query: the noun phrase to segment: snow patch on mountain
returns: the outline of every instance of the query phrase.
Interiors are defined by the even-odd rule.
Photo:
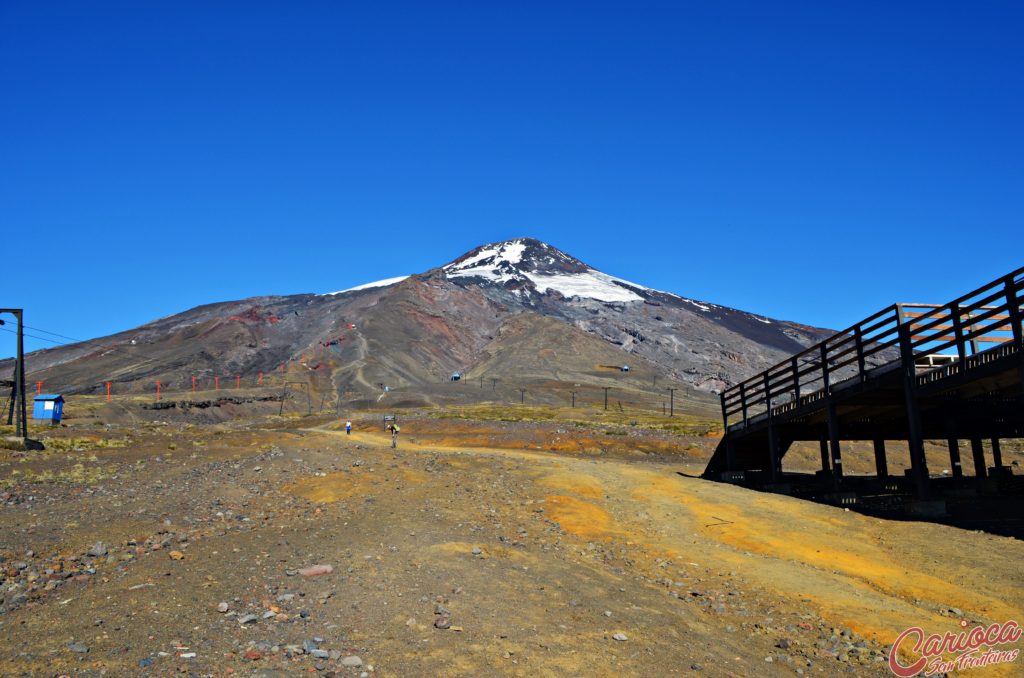
[[[519,264],[526,249],[526,244],[520,241],[511,241],[503,243],[498,243],[484,247],[476,254],[464,260],[451,263],[443,267],[451,277],[475,275],[481,275],[481,269],[493,269],[505,264],[512,266]]]
[[[642,297],[618,283],[618,279],[590,268],[589,272],[560,275],[546,275],[524,272],[525,276],[533,282],[539,292],[543,293],[549,290],[554,290],[567,297],[575,297],[589,298],[607,302],[619,302],[642,301]]]
[[[405,275],[367,283],[335,292],[327,293],[320,296],[331,296],[356,291],[393,285],[398,283],[410,277],[409,275]]]

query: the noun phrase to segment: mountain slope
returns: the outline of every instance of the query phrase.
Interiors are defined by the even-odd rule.
[[[115,381],[118,392],[149,389],[157,378],[167,390],[190,388],[193,375],[207,389],[217,376],[229,384],[240,374],[249,385],[260,372],[310,384],[317,392],[372,396],[385,384],[392,389],[419,389],[446,381],[454,370],[475,377],[591,383],[608,378],[610,367],[630,363],[632,372],[617,374],[618,383],[653,389],[675,383],[711,392],[731,384],[827,336],[829,332],[655,290],[602,273],[544,242],[523,238],[479,247],[449,263],[421,274],[371,283],[337,293],[263,297],[205,305],[112,336],[34,353],[27,360],[32,379],[45,379],[48,391],[101,392],[105,381]],[[0,370],[11,370],[9,359]]]

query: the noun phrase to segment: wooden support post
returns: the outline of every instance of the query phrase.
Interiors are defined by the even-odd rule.
[[[948,444],[951,468],[952,473],[955,478],[961,478],[963,475],[961,464],[961,460],[959,448],[959,441],[955,438],[948,438]]]
[[[822,469],[825,473],[831,473],[831,468],[829,460],[828,443],[827,438],[821,438],[819,442],[820,444],[820,454]]]
[[[771,482],[777,482],[780,470],[779,445],[779,441],[777,432],[774,427],[771,394],[771,384],[768,373],[765,371],[763,384],[765,392],[765,398],[767,403],[768,429],[770,469],[770,478]]]
[[[791,360],[791,368],[793,373],[795,397],[795,406],[799,408],[800,404],[801,391],[800,382],[799,367],[797,358],[795,355]]]
[[[219,376],[215,376],[215,390],[219,390]]]
[[[918,410],[916,397],[911,387],[908,384],[905,388],[905,403],[908,421],[908,443],[911,461],[911,468],[917,489],[920,498],[925,498],[928,493],[929,476],[924,451],[920,418],[920,414]],[[908,369],[913,370],[915,366],[911,365]]]
[[[258,381],[258,385],[262,386],[263,384],[263,371],[260,371],[259,374]]]
[[[161,400],[161,382],[160,380],[156,380],[156,391],[157,401]]]
[[[923,499],[928,495],[929,483],[929,475],[924,451],[921,419],[917,399],[917,379],[911,327],[912,323],[905,320],[902,307],[898,306],[899,339],[903,377],[904,399],[908,425],[908,442],[912,473],[919,497]]]
[[[950,309],[959,365],[958,369],[962,372],[965,367],[964,362],[966,358],[966,347],[963,338],[963,326],[961,317],[962,313],[959,304],[951,304]]]
[[[1021,384],[1020,391],[1024,395],[1024,319],[1021,314],[1019,301],[1015,289],[1014,277],[1011,273],[1005,280],[1004,286],[1007,300],[1009,318],[1013,339],[1018,351],[1018,378]]]
[[[1000,477],[1003,472],[1003,468],[1000,444],[998,437],[991,439],[993,456],[995,476]]]
[[[976,478],[987,478],[987,465],[985,459],[983,446],[980,438],[971,438],[971,444],[974,468]]]
[[[748,416],[747,408],[745,383],[740,382],[740,396],[742,413],[742,417],[744,426],[748,425],[747,424]]]
[[[192,388],[192,392],[195,393],[197,389],[197,378],[194,374],[191,378]]]
[[[866,379],[865,358],[864,354],[863,337],[862,329],[860,325],[855,326],[855,345],[857,357],[859,379],[862,384]]]
[[[884,439],[874,439],[874,451],[876,470],[876,474],[880,480],[884,480],[888,478],[886,451]]]
[[[781,468],[779,456],[779,439],[778,434],[773,425],[769,424],[768,433],[769,442],[770,470],[770,479],[773,483],[778,481]]]
[[[236,375],[236,389],[240,388],[240,375]]]
[[[841,488],[843,476],[840,439],[839,434],[837,415],[834,404],[830,402],[827,407],[828,421],[828,431],[833,473],[834,486],[837,491]]]

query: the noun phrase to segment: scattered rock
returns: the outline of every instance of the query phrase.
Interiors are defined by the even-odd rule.
[[[322,564],[306,567],[298,570],[297,574],[308,577],[330,574],[333,572],[333,567],[328,564]]]
[[[449,619],[445,617],[438,617],[434,623],[434,627],[440,629],[447,629],[452,625]]]
[[[612,638],[617,641],[623,642],[628,640],[628,636],[627,636],[623,633],[620,632],[618,633],[613,634]]]
[[[257,623],[258,619],[257,615],[249,613],[243,616],[238,619],[238,622],[242,625]]]
[[[102,542],[97,542],[87,551],[87,555],[94,557],[99,557],[107,555],[108,551],[107,546]]]
[[[68,647],[72,652],[79,653],[89,653],[89,648],[85,645],[78,642],[69,642]]]
[[[229,604],[226,602],[220,602],[217,606],[217,611],[221,613],[225,613],[227,612],[229,608]]]
[[[341,666],[354,667],[362,666],[363,663],[361,658],[355,655],[351,655],[345,657],[340,660]]]
[[[173,550],[169,552],[169,557],[173,560],[182,560],[185,558],[185,554],[182,552],[177,550]]]

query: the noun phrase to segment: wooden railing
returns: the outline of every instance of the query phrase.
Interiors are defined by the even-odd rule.
[[[825,398],[844,388],[905,365],[913,365],[913,377],[922,384],[970,369],[1010,351],[1024,351],[1022,340],[1022,320],[1024,316],[1024,267],[944,305],[918,304],[894,304],[796,355],[724,391],[720,396],[724,425],[736,428],[767,417],[781,415]]]

